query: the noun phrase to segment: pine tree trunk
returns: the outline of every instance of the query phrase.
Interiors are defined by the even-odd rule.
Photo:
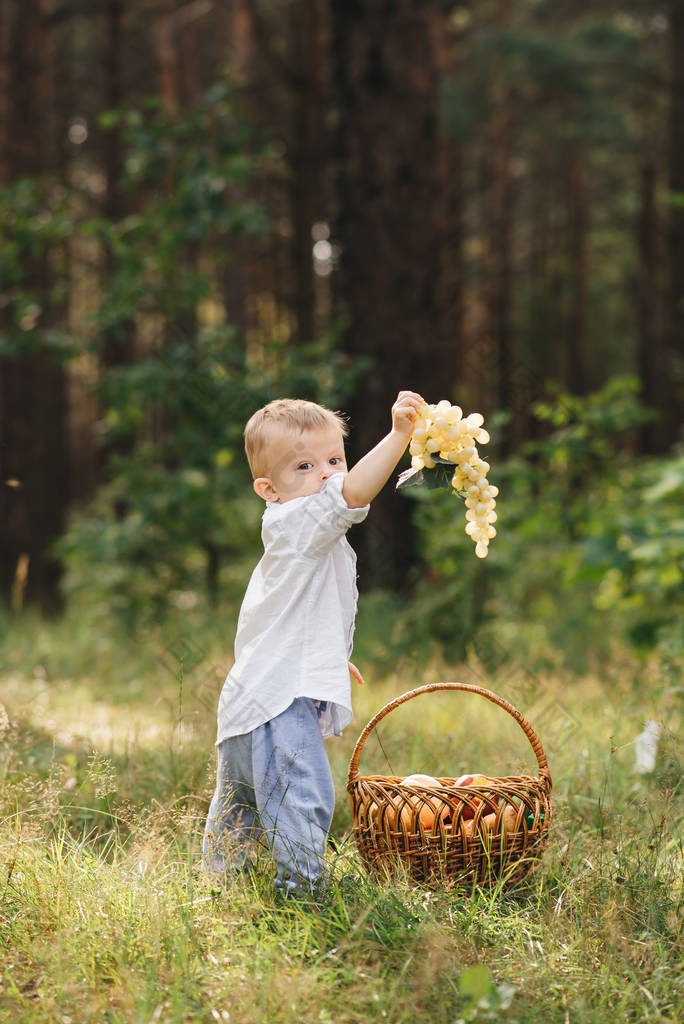
[[[682,437],[682,408],[684,404],[684,59],[684,0],[673,0],[670,6],[670,79],[671,83],[670,106],[670,137],[669,182],[670,197],[668,241],[669,269],[669,296],[668,307],[669,319],[665,370],[661,398],[665,444],[672,444]]]
[[[572,393],[580,395],[586,394],[589,388],[590,374],[587,341],[587,288],[589,265],[588,234],[588,207],[585,177],[585,159],[579,144],[571,157],[568,182],[569,192],[569,252],[571,297],[570,308],[568,362],[566,369],[568,387]]]
[[[158,81],[158,86],[163,108],[167,111],[172,113],[178,110],[180,103],[180,74],[178,49],[176,39],[176,32],[174,15],[175,7],[173,0],[164,0],[155,17],[153,28],[153,35],[156,54]]]
[[[235,237],[231,242],[231,256],[219,270],[219,287],[228,322],[234,326],[238,337],[245,346],[249,323],[247,302],[251,286],[250,273],[254,244],[248,237]],[[254,45],[249,0],[233,0],[226,18],[226,48],[233,75],[240,89],[241,101],[251,117],[254,100],[251,91],[251,82]],[[237,201],[245,197],[242,189],[235,189],[234,197]]]
[[[513,414],[516,395],[514,384],[515,358],[513,350],[512,313],[513,186],[510,167],[511,161],[510,122],[506,88],[498,88],[495,97],[496,109],[491,128],[489,161],[491,170],[491,182],[489,191],[490,223],[489,227],[488,308],[496,370],[496,407]],[[513,446],[513,437],[516,424],[512,418],[510,430],[502,432],[499,450],[502,457],[508,456]]]
[[[440,143],[440,178],[442,191],[440,222],[442,226],[441,257],[436,285],[439,322],[439,331],[436,358],[441,364],[444,359],[455,379],[460,378],[462,369],[462,340],[464,329],[464,216],[463,149],[459,142],[450,138],[441,138]]]
[[[662,370],[661,333],[658,321],[657,223],[656,204],[657,171],[654,161],[647,158],[639,168],[639,186],[640,206],[637,223],[638,268],[635,292],[638,335],[637,348],[637,364],[642,387],[642,399],[649,408],[659,409]],[[662,425],[657,421],[644,424],[640,432],[639,444],[642,453],[653,453],[661,449]]]
[[[450,396],[456,379],[452,365],[444,358],[435,357],[434,340],[440,336],[436,292],[440,254],[437,214],[440,194],[436,110],[436,75],[432,33],[433,8],[420,0],[394,2],[331,0],[331,28],[337,110],[337,222],[335,237],[341,244],[340,268],[334,277],[338,303],[347,324],[346,349],[353,363],[370,358],[372,367],[361,379],[351,406],[351,462],[373,446],[389,427],[389,409],[399,389],[417,389],[428,401]],[[366,524],[356,539],[364,585],[402,586],[414,561],[409,516],[409,502],[394,494],[390,483],[376,499]]]
[[[292,82],[288,156],[290,218],[292,226],[293,307],[295,324],[295,341],[310,342],[315,337],[315,294],[312,249],[312,225],[322,214],[322,191],[326,154],[326,141],[323,68],[324,40],[321,0],[300,0],[291,7],[289,31],[289,59]]]
[[[16,15],[16,0],[0,0],[0,183],[7,184],[12,178],[12,171],[10,154],[12,129],[12,107],[10,95],[10,89],[12,82],[12,58],[14,19]]]
[[[105,20],[105,110],[115,110],[121,108],[125,101],[123,75],[124,38],[123,34],[127,0],[107,0],[104,14]],[[125,214],[125,200],[121,189],[122,161],[122,137],[117,125],[107,130],[104,136],[103,159],[106,187],[103,212],[108,222],[113,225],[117,224]],[[135,358],[135,327],[133,321],[125,320],[105,330],[102,337],[101,368],[105,375],[110,370],[131,364]],[[113,456],[129,454],[133,446],[133,438],[126,437],[100,446],[100,469],[105,476]],[[104,252],[103,288],[116,272],[113,253],[108,250]],[[116,511],[122,518],[126,508],[122,504]]]
[[[25,601],[35,603],[47,614],[61,609],[59,585],[62,569],[50,548],[63,530],[71,491],[68,444],[68,401],[64,367],[53,355],[40,351],[0,358],[0,585],[2,598],[16,606]],[[19,178],[40,176],[58,164],[58,152],[54,141],[53,74],[50,25],[51,0],[3,0],[3,76],[9,87],[6,103],[7,124],[1,138],[0,166],[3,176],[0,184],[8,184]],[[63,310],[55,305],[49,253],[25,254],[22,288],[33,296],[40,309],[38,329],[63,326]],[[11,303],[3,312],[0,330],[13,333]]]
[[[553,241],[552,214],[555,204],[551,183],[555,178],[549,167],[548,154],[543,146],[534,152],[528,188],[530,195],[528,210],[528,259],[522,287],[528,298],[528,308],[525,314],[524,381],[522,392],[517,395],[520,423],[520,436],[524,441],[538,436],[540,423],[533,413],[533,403],[542,396],[553,373],[554,348],[557,344],[558,312],[557,303],[552,303],[551,296],[554,289],[554,277],[552,255],[554,245]]]

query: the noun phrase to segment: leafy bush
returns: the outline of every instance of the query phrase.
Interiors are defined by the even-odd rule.
[[[0,294],[2,298],[2,321],[0,325],[0,357],[11,360],[41,352],[47,353],[56,361],[62,362],[81,354],[86,343],[65,328],[69,276],[68,245],[82,212],[76,194],[45,175],[44,179],[21,179],[0,189]]]
[[[461,509],[439,492],[416,493],[422,552],[428,566],[406,627],[437,637],[457,659],[472,644],[498,663],[512,658],[550,656],[555,652],[568,664],[580,670],[591,653],[608,653],[613,639],[625,634],[644,652],[657,646],[675,656],[684,650],[680,609],[683,573],[684,527],[681,498],[684,491],[684,457],[680,451],[658,459],[633,458],[625,441],[647,414],[639,400],[636,382],[631,378],[616,378],[595,394],[582,398],[562,394],[536,407],[535,416],[552,427],[547,436],[528,445],[521,454],[498,466],[492,458],[491,480],[499,486],[497,534],[485,563],[475,560],[461,520]]]
[[[145,429],[131,451],[111,457],[111,478],[88,508],[75,514],[57,549],[67,568],[64,589],[69,598],[84,597],[89,604],[103,604],[129,627],[161,617],[173,604],[192,606],[206,597],[215,605],[234,566],[239,566],[237,588],[241,593],[246,572],[243,568],[244,555],[258,557],[261,505],[252,493],[251,479],[243,448],[242,431],[250,413],[273,397],[298,393],[336,405],[339,392],[328,392],[325,378],[315,371],[325,342],[288,362],[291,376],[272,377],[248,371],[242,350],[229,328],[200,331],[192,342],[174,341],[142,362],[111,371],[103,387],[109,436],[126,436],[139,424],[148,424],[151,411],[166,424],[156,437]]]
[[[263,207],[246,197],[246,184],[259,175],[270,156],[255,146],[227,87],[215,87],[195,106],[172,116],[154,106],[142,111],[112,112],[104,116],[103,127],[120,126],[125,147],[123,187],[136,192],[136,214],[113,222],[95,218],[81,225],[82,234],[98,239],[112,266],[95,318],[98,334],[111,348],[135,335],[138,359],[108,366],[101,377],[100,398],[103,409],[101,440],[107,452],[108,481],[88,508],[75,514],[57,549],[66,564],[65,592],[119,616],[128,627],[159,618],[173,604],[191,607],[207,595],[213,605],[218,601],[223,579],[248,551],[257,554],[260,506],[253,495],[242,443],[242,430],[252,412],[273,397],[290,394],[336,403],[343,388],[352,386],[357,368],[346,366],[331,352],[332,336],[286,354],[276,338],[258,360],[248,358],[247,343],[228,322],[216,288],[216,272],[234,258],[235,239],[264,231],[268,223]]]

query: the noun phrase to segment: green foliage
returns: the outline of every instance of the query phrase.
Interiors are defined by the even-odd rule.
[[[215,603],[234,565],[257,551],[260,505],[253,494],[242,442],[242,430],[251,413],[273,397],[291,394],[337,403],[362,367],[348,365],[331,351],[334,336],[287,353],[275,339],[259,360],[248,359],[247,344],[223,318],[223,307],[214,295],[217,265],[226,274],[236,239],[262,231],[267,223],[263,209],[244,198],[245,185],[260,174],[269,153],[252,153],[253,143],[227,88],[217,87],[194,107],[172,117],[157,108],[106,115],[105,127],[121,126],[125,150],[124,188],[137,193],[137,213],[116,223],[93,219],[82,226],[83,233],[100,239],[112,266],[95,321],[99,337],[115,345],[132,334],[144,338],[143,353],[135,360],[105,368],[100,389],[103,417],[100,439],[107,453],[108,479],[90,508],[77,512],[57,550],[68,566],[64,587],[69,597],[85,599],[90,608],[107,608],[131,627],[157,619],[172,605],[190,608],[207,596]]]
[[[562,672],[528,684],[523,709],[542,738],[553,776],[554,816],[549,846],[529,882],[511,891],[427,891],[397,879],[380,885],[365,875],[349,833],[344,780],[356,735],[377,707],[416,684],[412,672],[378,676],[356,693],[357,726],[329,746],[338,797],[328,861],[332,881],[320,901],[278,899],[269,855],[257,852],[254,874],[220,888],[201,871],[200,839],[212,786],[215,707],[196,700],[208,666],[200,661],[184,678],[184,714],[180,715],[178,681],[158,662],[150,664],[150,643],[123,642],[116,633],[87,638],[74,636],[79,624],[33,622],[0,639],[0,726],[0,1020],[36,1024],[46,1021],[215,1021],[359,1024],[387,1020],[397,1024],[502,1021],[511,1024],[564,1024],[568,1019],[603,1024],[626,1020],[655,1024],[675,1024],[684,1009],[684,981],[682,977],[681,748],[674,745],[678,711],[674,698],[655,693],[654,680],[633,658],[605,677],[577,681]],[[451,696],[453,706],[430,694],[422,712],[406,718],[404,732],[383,723],[383,747],[404,757],[409,737],[416,767],[426,767],[439,750],[440,775],[467,760],[488,771],[513,730],[529,747],[512,719],[486,701]],[[672,767],[669,776],[633,774],[633,742],[645,712],[662,719]],[[510,665],[503,665],[486,683],[521,706],[511,687]],[[82,644],[82,673],[39,672],[38,657],[45,666],[73,667],[73,639]],[[117,660],[139,688],[116,688]],[[478,669],[475,663],[459,666],[459,675]]]
[[[600,566],[601,575],[594,601],[595,608],[614,613],[625,621],[631,641],[639,648],[647,650],[656,645],[674,660],[684,651],[684,625],[681,614],[684,579],[684,454],[679,453],[670,458],[650,461],[624,479],[624,493],[631,497],[626,504],[613,493],[608,511],[606,528],[589,531],[585,547],[585,564]]]
[[[335,404],[345,379],[319,372],[322,344],[287,362],[291,378],[252,371],[246,366],[243,348],[228,327],[201,330],[194,339],[173,341],[141,362],[110,371],[102,389],[106,405],[104,440],[120,444],[137,431],[138,444],[111,457],[111,478],[89,508],[73,515],[69,529],[56,547],[67,567],[64,592],[73,599],[117,614],[130,628],[160,617],[171,605],[192,607],[207,596],[215,603],[221,591],[231,597],[230,580],[238,566],[237,587],[240,591],[246,571],[242,562],[258,557],[260,517],[263,507],[253,493],[242,441],[243,426],[252,412],[271,398],[289,394],[305,395]]]
[[[240,554],[256,535],[255,506],[238,500],[249,480],[241,452],[241,430],[249,414],[270,395],[265,374],[251,372],[246,363],[244,341],[217,316],[197,316],[202,300],[212,305],[213,265],[229,261],[234,238],[264,230],[264,212],[241,194],[248,179],[257,173],[263,155],[251,155],[249,135],[226,86],[216,88],[191,108],[171,117],[153,104],[143,111],[111,112],[102,118],[103,128],[120,127],[125,156],[122,188],[136,194],[136,213],[115,222],[92,218],[81,226],[83,236],[97,238],[108,256],[110,271],[94,322],[99,337],[112,346],[132,335],[144,337],[144,354],[136,360],[106,367],[99,390],[103,413],[101,441],[107,453],[109,479],[90,509],[78,513],[57,549],[67,563],[66,593],[87,593],[95,604],[104,602],[129,625],[155,617],[177,597],[192,604],[202,566],[211,598],[217,595],[221,560]]]
[[[255,151],[254,142],[227,85],[218,85],[187,110],[171,115],[152,103],[146,109],[107,114],[100,122],[106,128],[120,127],[124,151],[122,189],[135,197],[135,212],[114,223],[100,218],[84,224],[84,231],[99,238],[113,260],[113,270],[96,319],[103,332],[125,334],[132,316],[163,317],[163,334],[154,339],[158,344],[167,339],[173,328],[192,333],[198,301],[210,296],[210,278],[202,254],[216,268],[230,263],[235,239],[264,232],[268,223],[262,206],[245,194],[246,186],[269,160],[267,152]]]
[[[549,433],[503,465],[492,459],[491,480],[499,486],[497,534],[486,562],[476,561],[462,527],[460,499],[418,493],[418,522],[428,569],[406,622],[409,629],[435,636],[457,657],[473,644],[487,650],[495,661],[554,650],[572,666],[582,670],[591,654],[609,654],[611,640],[627,634],[638,648],[647,651],[656,646],[676,657],[684,650],[680,612],[684,574],[683,457],[681,453],[657,459],[633,459],[624,448],[624,441],[648,414],[639,401],[635,380],[617,377],[598,393],[583,398],[562,394],[535,407],[535,416],[548,425]]]
[[[142,439],[127,453],[112,457],[111,480],[87,511],[76,516],[58,548],[68,567],[66,591],[73,595],[82,592],[96,602],[104,601],[130,625],[156,616],[174,600],[195,602],[206,583],[201,577],[203,567],[211,597],[215,599],[221,560],[240,558],[258,540],[258,504],[251,494],[248,468],[242,452],[241,432],[246,418],[267,396],[264,382],[251,382],[244,369],[241,351],[228,331],[202,331],[193,342],[168,344],[158,356],[111,373],[105,385],[108,436],[119,439],[154,417],[165,421],[165,429]]]
[[[0,356],[13,358],[47,350],[56,360],[65,360],[81,352],[85,346],[83,339],[74,338],[65,328],[65,310],[69,285],[68,241],[75,232],[78,218],[77,198],[72,191],[46,178],[42,180],[22,179],[0,189],[0,305],[2,316],[0,335]]]
[[[565,355],[577,330],[570,311],[577,309],[577,256],[562,225],[578,221],[572,212],[573,194],[587,204],[586,224],[577,223],[591,261],[591,274],[586,274],[585,319],[590,374],[601,386],[609,374],[633,372],[639,331],[626,296],[642,274],[634,225],[643,198],[623,170],[648,152],[659,153],[660,98],[653,85],[664,63],[665,22],[632,5],[628,9],[552,3],[513,5],[483,4],[451,7],[451,20],[458,39],[451,66],[440,78],[440,119],[443,132],[459,142],[459,167],[468,198],[463,215],[466,293],[484,269],[476,253],[482,246],[482,232],[498,202],[478,168],[484,166],[496,177],[497,146],[504,146],[509,176],[505,217],[517,241],[507,258],[513,283],[508,301],[516,352],[515,400],[526,405],[549,379],[570,380]],[[468,189],[476,179],[481,184],[471,195]],[[573,186],[573,167],[580,175]]]

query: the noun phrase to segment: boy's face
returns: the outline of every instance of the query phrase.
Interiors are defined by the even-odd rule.
[[[340,430],[332,426],[316,430],[308,430],[296,435],[284,435],[276,440],[271,446],[269,454],[270,467],[268,476],[254,479],[255,492],[266,501],[283,503],[298,497],[307,496],[319,492],[323,483],[333,474],[347,471],[343,436]]]

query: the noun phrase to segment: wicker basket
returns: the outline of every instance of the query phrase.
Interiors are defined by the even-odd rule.
[[[365,867],[371,875],[382,878],[403,868],[413,881],[431,886],[510,885],[521,881],[541,855],[551,820],[550,790],[551,777],[541,743],[526,719],[511,704],[490,691],[475,685],[447,682],[422,686],[393,699],[376,714],[359,737],[350,762],[347,785],[351,800],[354,837]],[[478,694],[507,711],[518,722],[531,744],[538,762],[539,777],[519,776],[490,778],[486,786],[456,786],[454,778],[438,778],[439,787],[402,784],[402,778],[379,775],[359,776],[359,760],[366,738],[381,720],[400,705],[420,695],[442,690],[457,690]]]

